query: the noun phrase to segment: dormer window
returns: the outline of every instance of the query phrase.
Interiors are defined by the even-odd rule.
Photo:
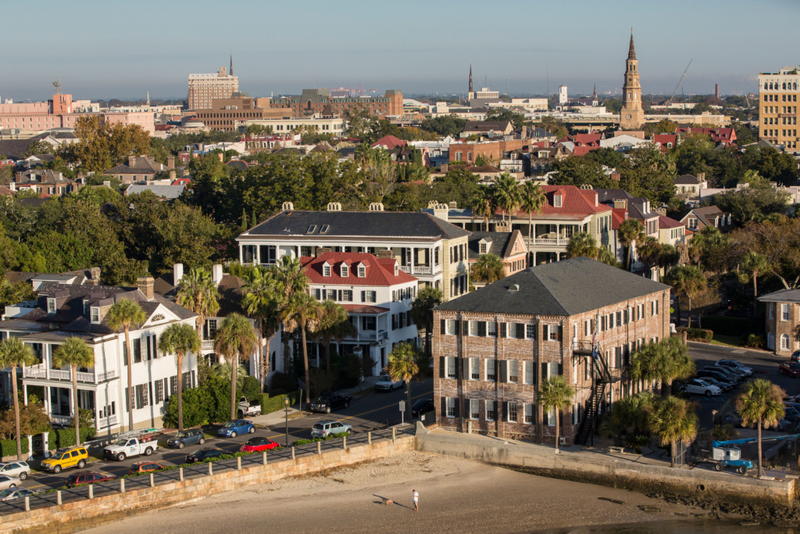
[[[340,277],[345,278],[349,276],[349,266],[345,263],[343,263],[340,267]]]
[[[562,195],[558,194],[557,193],[554,197],[553,206],[556,207],[562,207]]]
[[[91,313],[91,323],[96,324],[101,322],[100,319],[100,311],[99,307],[95,306],[90,307]]]
[[[326,262],[323,265],[322,270],[324,278],[325,277],[330,277],[331,275],[331,265]]]
[[[91,304],[87,301],[83,301],[83,313],[84,315],[88,315],[89,311],[89,304]]]
[[[487,244],[484,242],[483,242],[479,244],[479,253],[482,254],[486,254],[487,252]]]
[[[398,276],[399,274],[399,267],[396,261],[394,264],[394,276]]]
[[[53,314],[57,312],[56,305],[56,299],[54,298],[47,298],[47,311],[49,314]]]
[[[358,277],[361,278],[365,278],[366,276],[366,268],[363,264],[359,264],[357,269]]]

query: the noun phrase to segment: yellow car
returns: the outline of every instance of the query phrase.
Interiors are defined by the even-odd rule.
[[[62,451],[58,451],[50,458],[41,462],[41,467],[50,472],[56,473],[60,473],[63,469],[71,467],[84,468],[88,459],[88,453],[86,447],[73,447]]]

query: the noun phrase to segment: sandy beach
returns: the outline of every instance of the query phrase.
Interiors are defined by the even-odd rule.
[[[628,491],[539,477],[462,460],[409,451],[387,459],[259,486],[214,496],[204,500],[135,516],[87,532],[139,533],[143,531],[171,531],[179,527],[181,532],[297,532],[318,533],[343,532],[507,533],[582,526],[682,520],[705,514],[701,509],[667,503]],[[411,493],[414,488],[420,493],[420,512],[413,512]],[[394,500],[394,506],[383,505],[384,498]]]

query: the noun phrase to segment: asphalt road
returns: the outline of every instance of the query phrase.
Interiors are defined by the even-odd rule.
[[[314,423],[325,420],[336,420],[346,422],[352,426],[355,434],[401,423],[401,414],[399,410],[399,401],[406,399],[406,391],[404,387],[391,392],[374,392],[361,397],[355,397],[349,407],[329,414],[312,414],[288,420],[288,444],[300,439],[308,439]],[[122,476],[128,474],[130,466],[134,463],[145,460],[157,461],[166,465],[178,465],[183,464],[187,455],[201,447],[210,447],[219,448],[229,453],[237,452],[240,446],[253,437],[267,437],[283,445],[287,444],[287,437],[284,421],[269,428],[258,428],[255,433],[229,438],[209,438],[204,445],[189,445],[182,449],[159,448],[149,457],[142,456],[132,457],[120,462],[107,460],[90,460],[85,469],[80,471],[94,471]],[[45,472],[35,473],[21,485],[30,489],[41,490],[63,486],[70,474],[77,473],[78,469],[68,469],[57,475]],[[412,403],[419,398],[432,397],[433,380],[429,379],[422,383],[411,383]],[[202,428],[206,434],[215,435],[220,425],[211,425]]]

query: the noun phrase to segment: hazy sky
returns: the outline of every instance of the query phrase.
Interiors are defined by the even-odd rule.
[[[53,94],[52,82],[59,76],[64,91],[76,98],[145,98],[186,98],[188,73],[212,73],[232,59],[241,90],[256,96],[299,93],[303,88],[328,87],[399,89],[406,93],[465,93],[470,61],[476,88],[483,85],[485,76],[491,89],[513,93],[554,93],[559,85],[567,84],[571,96],[590,93],[595,82],[599,93],[620,91],[632,26],[644,93],[671,94],[688,63],[694,58],[681,88],[687,93],[712,93],[717,82],[723,94],[755,92],[758,72],[775,72],[783,66],[800,64],[800,33],[796,29],[800,7],[799,0],[675,0],[671,2],[635,1],[443,0],[388,2],[373,0],[306,1],[138,0],[78,0],[71,2],[44,0],[0,0],[3,17],[0,99],[43,100]]]

